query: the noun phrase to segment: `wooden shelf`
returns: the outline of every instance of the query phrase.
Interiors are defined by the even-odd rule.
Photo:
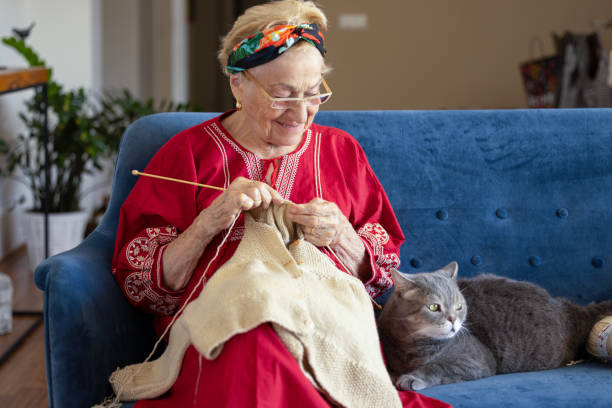
[[[14,68],[0,69],[0,93],[12,92],[44,84],[48,81],[49,75],[49,69],[42,67],[35,67],[31,68]]]

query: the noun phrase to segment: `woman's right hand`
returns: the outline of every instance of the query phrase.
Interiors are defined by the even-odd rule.
[[[231,183],[227,189],[213,201],[209,207],[201,211],[196,221],[206,232],[212,236],[229,227],[234,219],[240,211],[245,211],[262,206],[267,209],[271,203],[279,205],[283,203],[284,199],[276,190],[266,183],[255,181],[242,177],[238,177]]]
[[[227,190],[214,199],[210,206],[200,212],[195,221],[177,238],[169,244],[162,257],[163,267],[163,284],[168,288],[174,290],[184,289],[191,278],[197,262],[205,248],[218,233],[229,227],[240,211],[246,211],[261,206],[267,208],[271,202],[281,205],[284,200],[280,194],[270,186],[264,183],[250,180],[240,176],[232,182]]]

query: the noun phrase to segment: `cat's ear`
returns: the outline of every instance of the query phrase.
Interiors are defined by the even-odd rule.
[[[452,262],[441,269],[438,271],[440,272],[444,275],[453,280],[456,280],[458,273],[458,266],[457,262],[454,261]]]
[[[412,279],[410,279],[408,275],[402,273],[398,270],[394,268],[391,268],[391,274],[396,288],[403,289],[410,289],[415,287],[415,284]]]

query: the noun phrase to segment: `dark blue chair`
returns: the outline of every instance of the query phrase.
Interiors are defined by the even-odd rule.
[[[401,254],[403,272],[431,271],[453,260],[459,261],[461,277],[487,272],[535,282],[555,294],[581,303],[612,299],[612,113],[610,109],[587,110],[427,111],[320,112],[315,122],[344,129],[358,139],[389,196],[407,239]],[[111,393],[107,378],[117,367],[144,360],[156,340],[149,317],[131,308],[112,278],[110,267],[120,207],[136,181],[130,170],[143,169],[158,149],[175,133],[215,116],[211,113],[167,113],[141,118],[127,130],[121,143],[109,208],[97,229],[79,247],[41,262],[35,273],[36,285],[45,291],[45,338],[50,407],[85,407],[100,402]],[[433,387],[423,393],[462,407],[612,407],[612,367],[597,363],[587,363],[549,371],[496,376],[471,382]]]

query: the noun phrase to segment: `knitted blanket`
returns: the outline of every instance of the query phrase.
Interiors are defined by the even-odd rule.
[[[171,329],[167,348],[159,359],[126,367],[113,373],[110,380],[118,398],[125,401],[157,397],[167,391],[174,383],[179,373],[185,351],[191,343],[206,359],[215,359],[222,351],[223,345],[234,335],[248,331],[265,322],[270,322],[282,341],[298,362],[309,379],[332,403],[346,407],[401,407],[401,402],[384,366],[371,302],[361,282],[337,269],[332,262],[313,245],[303,239],[303,235],[299,227],[285,220],[286,204],[245,214],[245,231],[243,239],[232,258],[221,267],[205,285],[200,295],[186,307]]]

